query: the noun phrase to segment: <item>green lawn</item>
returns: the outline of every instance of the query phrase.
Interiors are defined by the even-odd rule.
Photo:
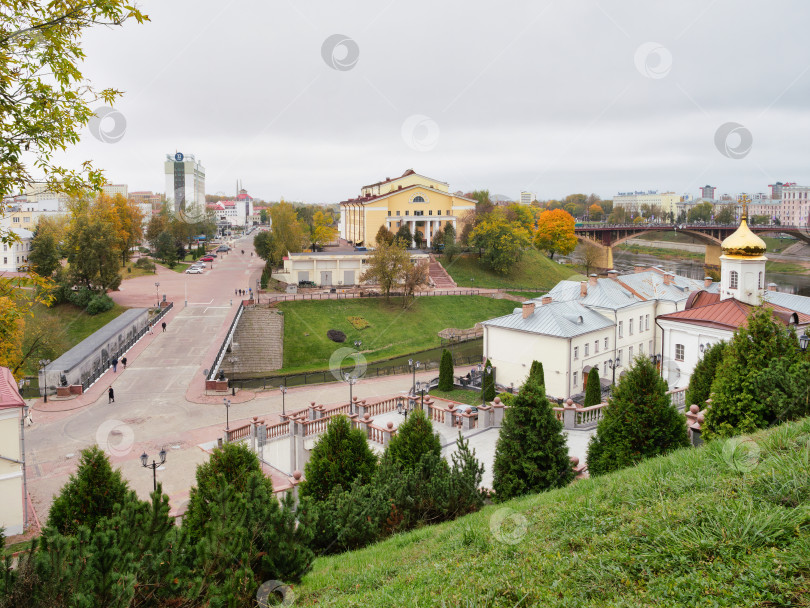
[[[540,252],[534,249],[524,251],[522,258],[507,275],[502,275],[482,267],[476,254],[466,254],[455,258],[449,264],[440,256],[436,256],[459,287],[504,288],[508,289],[523,288],[549,290],[561,280],[585,280],[584,276],[580,275],[571,267],[556,263]]]
[[[458,520],[399,535],[362,550],[316,560],[312,570],[294,590],[296,607],[358,607],[391,608],[432,606],[497,608],[640,607],[693,608],[697,606],[808,606],[810,579],[810,418],[755,435],[747,450],[718,440],[699,449],[689,448],[598,479],[580,480],[565,488],[488,507]],[[756,460],[734,459],[733,454],[756,455]]]
[[[441,341],[436,333],[446,328],[470,329],[477,322],[510,313],[515,308],[515,302],[493,299],[480,296],[440,296],[436,297],[418,297],[411,301],[407,309],[402,309],[402,298],[392,298],[388,304],[383,298],[289,302],[278,304],[284,315],[284,372],[323,369],[328,368],[331,355],[341,347],[351,347],[355,340],[363,341],[361,351],[368,361],[385,359],[439,346]],[[341,344],[330,341],[325,334],[330,328],[345,332],[347,341]],[[371,326],[361,330],[355,329],[347,319],[351,316],[363,317]]]
[[[699,260],[701,261],[705,259],[705,254],[701,252],[695,252],[676,249],[649,247],[637,245],[619,245],[617,248],[633,253],[651,255],[664,259],[682,259]]]
[[[34,319],[26,319],[27,327],[34,327],[41,323],[49,323],[48,327],[53,329],[54,335],[50,336],[50,343],[54,344],[57,348],[59,356],[83,340],[121,314],[128,309],[117,304],[110,310],[100,314],[91,316],[82,309],[70,304],[62,304],[49,308],[37,303],[32,309]],[[25,370],[26,375],[35,375],[37,371],[36,361],[28,361]]]
[[[481,405],[482,403],[481,392],[462,389],[454,389],[450,391],[443,391],[436,389],[430,390],[430,395],[437,397],[472,405]]]
[[[788,262],[768,261],[766,264],[766,271],[790,274],[806,274],[809,272],[808,268],[798,264]]]

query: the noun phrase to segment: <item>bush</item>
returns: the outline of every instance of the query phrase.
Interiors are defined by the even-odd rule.
[[[597,367],[593,367],[588,373],[584,403],[584,407],[588,407],[600,404],[601,402],[601,388],[598,370]]]
[[[94,315],[111,310],[114,306],[114,301],[106,294],[100,294],[92,297],[89,302],[85,310],[90,315]]]
[[[454,386],[454,381],[453,374],[454,370],[452,356],[448,349],[444,349],[442,355],[440,366],[439,382],[437,388],[442,391],[452,391]]]
[[[345,333],[339,330],[333,329],[327,330],[327,337],[331,340],[335,342],[340,343],[345,342],[346,338]]]
[[[595,476],[633,465],[646,458],[662,455],[689,445],[685,417],[671,405],[666,382],[659,375],[657,369],[648,357],[638,357],[629,371],[619,382],[597,426],[597,433],[591,440],[588,447],[587,461],[589,472]]]
[[[326,431],[311,451],[310,459],[305,466],[305,480],[300,487],[301,496],[310,496],[318,500],[326,500],[335,488],[348,489],[356,480],[363,485],[370,481],[377,467],[377,458],[369,446],[365,432],[359,429],[352,429],[351,422],[346,416],[333,416],[329,422]]]
[[[537,383],[544,386],[545,384],[544,375],[544,371],[542,363],[538,361],[534,360],[531,365],[529,375],[529,379],[533,379]]]
[[[534,381],[528,381],[505,412],[503,423],[497,443],[493,468],[493,488],[499,502],[522,495],[562,487],[568,484],[574,477],[562,424],[556,417],[541,385]]]
[[[85,309],[88,305],[90,301],[96,293],[86,287],[80,287],[79,289],[73,290],[68,300],[77,307]]]
[[[134,263],[134,267],[150,271],[154,271],[156,267],[153,261],[148,258],[140,258]]]
[[[77,471],[62,488],[52,505],[46,525],[64,534],[73,534],[83,525],[92,531],[100,519],[112,515],[116,504],[123,504],[129,491],[128,484],[123,479],[119,470],[114,472],[106,455],[97,445],[82,451]]]
[[[496,394],[494,378],[494,371],[488,374],[485,370],[483,374],[482,387],[483,397],[486,402],[490,402],[495,399]],[[484,366],[484,371],[487,367],[491,367],[491,363],[488,359]]]
[[[422,410],[415,410],[409,414],[407,420],[398,427],[396,433],[391,439],[383,457],[390,460],[397,466],[403,469],[414,469],[425,454],[430,453],[441,456],[441,441],[438,433],[434,433],[431,422]]]
[[[711,393],[711,388],[716,372],[718,366],[722,359],[725,345],[724,341],[713,345],[703,353],[703,356],[697,364],[690,378],[690,382],[685,397],[687,406],[694,404],[698,404],[702,409]]]

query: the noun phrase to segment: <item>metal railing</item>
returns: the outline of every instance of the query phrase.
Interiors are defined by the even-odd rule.
[[[237,312],[233,320],[216,356],[208,376],[206,380],[215,380],[227,348],[231,341],[239,320],[245,308],[244,301],[241,301],[239,305]]]
[[[297,386],[335,382],[342,382],[343,373],[352,373],[356,370],[351,367],[338,370],[324,370],[246,379],[229,380],[229,387],[256,390],[261,389],[276,388],[280,386]],[[413,373],[412,367],[406,364],[386,366],[370,364],[361,377],[370,378]],[[481,363],[481,356],[475,355],[454,357],[454,365],[472,365]],[[425,371],[439,369],[440,360],[424,362],[418,371]]]

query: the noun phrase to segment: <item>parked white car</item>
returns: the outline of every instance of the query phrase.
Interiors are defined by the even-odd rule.
[[[184,271],[188,274],[203,274],[203,269],[200,267],[191,267]]]

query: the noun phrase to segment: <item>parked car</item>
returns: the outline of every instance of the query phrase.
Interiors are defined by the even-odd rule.
[[[208,256],[212,256],[210,257],[216,258],[217,256],[216,252],[212,251],[205,254]]]
[[[28,272],[30,269],[30,265],[26,264],[22,264],[17,267],[17,272]]]
[[[207,256],[201,258],[200,261],[203,262],[213,262],[214,260],[214,258],[209,255],[205,255]]]
[[[470,405],[463,404],[456,406],[456,411],[461,414],[465,413],[478,414],[478,408]]]
[[[222,245],[215,250],[218,252],[226,252],[230,251],[230,247],[226,245]]]
[[[317,287],[316,283],[313,281],[307,280],[303,280],[298,283],[299,287],[313,287],[311,288]]]
[[[185,272],[185,273],[190,274],[203,274],[203,272],[202,268],[193,266],[188,268]]]

